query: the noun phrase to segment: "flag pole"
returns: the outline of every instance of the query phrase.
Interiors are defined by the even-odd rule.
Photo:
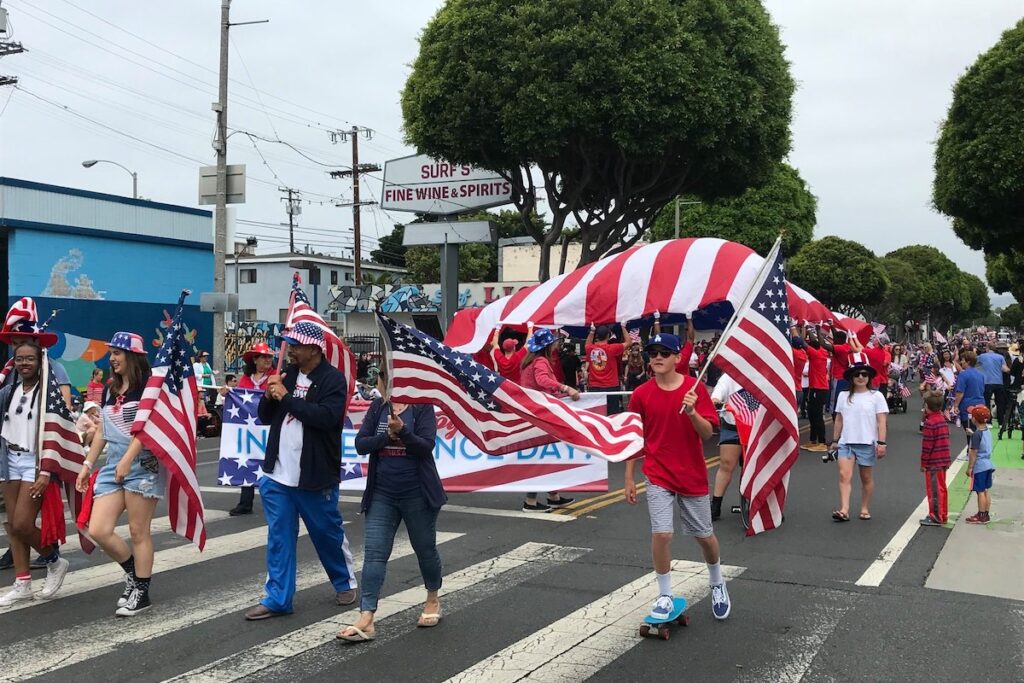
[[[289,302],[288,313],[286,317],[286,324],[290,321],[293,314],[295,299],[295,284],[302,282],[298,272],[293,273],[293,284],[289,298]],[[278,359],[277,368],[278,374],[281,374],[287,354],[288,344],[286,341],[282,341],[278,351]]]
[[[702,381],[719,350],[723,342],[732,331],[740,312],[744,310],[750,303],[755,293],[755,285],[760,281],[765,270],[775,261],[775,256],[780,248],[784,233],[780,232],[779,236],[758,270],[740,304],[735,308],[730,320],[712,351],[709,355],[697,378],[697,382]],[[790,315],[787,310],[786,315]]]

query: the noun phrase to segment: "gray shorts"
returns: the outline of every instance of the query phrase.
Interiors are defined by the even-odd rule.
[[[648,481],[646,493],[652,533],[670,533],[674,531],[673,514],[674,503],[678,503],[683,534],[700,538],[707,538],[713,535],[709,494],[694,496],[685,496],[673,493]]]

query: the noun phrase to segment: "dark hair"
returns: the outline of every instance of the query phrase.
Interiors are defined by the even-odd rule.
[[[32,339],[25,339],[20,341],[12,347],[12,358],[16,356],[19,349],[26,346],[33,348],[36,352],[36,356],[38,363],[36,374],[37,378],[42,368],[42,350],[36,340]]]
[[[143,389],[151,374],[147,355],[127,351],[123,351],[126,363],[126,370],[124,374],[112,373],[110,388],[111,393],[117,394],[127,391],[137,391]],[[127,382],[127,388],[123,385]]]
[[[524,369],[536,360],[537,357],[544,357],[550,361],[551,357],[552,348],[555,344],[553,343],[546,346],[542,349],[536,352],[529,352],[526,354],[521,362],[521,368]]]
[[[247,376],[253,375],[256,371],[255,362],[255,358],[243,360],[243,374]]]
[[[231,373],[229,373],[225,375],[225,384],[235,379],[236,379],[236,375]]]
[[[97,372],[99,372],[101,377],[103,376],[103,372],[102,368],[94,367],[91,374],[91,378],[95,376]]]

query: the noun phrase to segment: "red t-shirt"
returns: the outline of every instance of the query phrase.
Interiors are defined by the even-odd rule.
[[[715,427],[719,424],[717,412],[703,383],[698,384],[695,378],[684,375],[682,385],[672,392],[659,388],[654,378],[635,389],[628,408],[642,417],[644,431],[643,472],[649,481],[669,491],[686,496],[701,496],[709,493],[707,469],[704,458],[703,443],[686,414],[680,411],[685,394],[696,385],[697,401],[695,410]]]
[[[693,354],[694,346],[692,342],[688,341],[683,344],[680,353],[680,360],[677,364],[675,369],[679,374],[688,375],[690,374],[690,359]]]
[[[844,379],[844,374],[850,363],[851,347],[847,344],[834,344],[832,354],[833,358],[831,375],[833,379]]]
[[[871,384],[872,388],[877,389],[880,387],[883,381],[887,381],[887,374],[885,370],[885,350],[879,347],[867,347],[863,351],[868,360],[868,364],[877,372],[876,376],[872,379]]]
[[[802,348],[792,348],[792,353],[794,365],[794,370],[793,375],[796,393],[802,390],[802,376],[804,368],[808,361],[808,356],[806,351]]]
[[[270,376],[277,374],[277,368],[271,367],[267,373],[261,380],[259,384],[255,383],[251,375],[244,375],[238,380],[237,388],[241,389],[258,390],[266,390],[267,382]]]
[[[809,389],[822,389],[827,390],[829,385],[827,369],[828,353],[823,347],[818,349],[808,346],[806,350],[807,359],[809,366],[808,370]]]
[[[589,388],[606,388],[619,386],[621,373],[620,363],[625,350],[625,345],[621,343],[596,342],[586,345],[586,351],[588,364]]]
[[[501,376],[508,379],[517,384],[521,384],[521,362],[526,353],[526,349],[522,348],[515,351],[507,358],[500,349],[494,349],[492,353],[492,359],[494,363],[494,367]]]

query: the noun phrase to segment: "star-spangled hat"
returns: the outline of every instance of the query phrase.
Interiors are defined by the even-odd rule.
[[[56,344],[58,340],[57,335],[51,332],[46,332],[39,323],[35,302],[31,297],[23,297],[8,310],[4,322],[3,329],[0,333],[0,341],[8,345],[12,344],[15,337],[29,337],[35,339],[41,348],[49,348]]]
[[[111,348],[115,348],[134,353],[145,354],[144,344],[141,336],[134,333],[120,331],[115,333],[108,345]]]
[[[243,360],[246,362],[251,362],[255,357],[263,355],[269,356],[273,356],[274,352],[270,348],[264,341],[260,343],[256,344],[243,354]]]
[[[852,382],[852,376],[854,372],[864,371],[868,372],[869,380],[874,378],[877,374],[877,370],[869,364],[866,354],[859,352],[850,354],[850,362],[849,366],[844,373],[844,379],[849,382]]]
[[[555,337],[550,329],[542,328],[535,331],[531,337],[527,340],[527,350],[532,353],[536,353],[542,350],[556,341]]]
[[[316,325],[312,323],[303,321],[297,323],[293,326],[285,330],[281,338],[284,341],[293,346],[306,345],[314,345],[319,347],[322,351],[326,353],[326,344],[322,330]]]

